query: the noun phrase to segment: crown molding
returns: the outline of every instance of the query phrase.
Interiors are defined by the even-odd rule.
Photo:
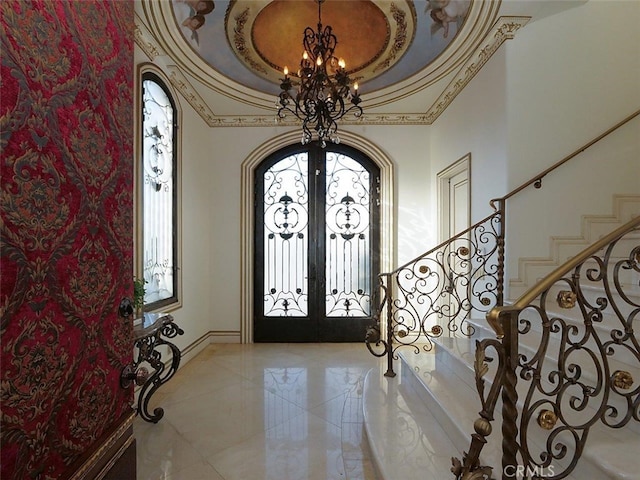
[[[177,66],[173,65],[166,66],[169,80],[173,86],[185,99],[205,122],[210,127],[219,126],[216,116],[203,99]]]
[[[134,20],[134,41],[146,55],[150,61],[154,61],[157,57],[167,55],[159,45],[154,36],[139,17],[136,12]]]
[[[358,119],[342,119],[341,123],[348,125],[431,125],[446,109],[497,51],[504,42],[514,38],[516,32],[526,25],[532,17],[520,16],[503,16],[498,19],[476,47],[429,109],[423,113],[365,113]],[[300,126],[300,121],[294,118],[276,119],[276,109],[272,115],[216,115],[182,72],[182,67],[169,64],[166,68],[171,83],[209,127],[273,127],[274,121],[283,126]],[[136,14],[134,34],[135,42],[151,61],[166,54],[155,38]]]
[[[514,38],[516,32],[528,23],[531,17],[500,17],[496,22],[492,29],[485,35],[484,39],[462,66],[455,76],[429,109],[425,116],[426,124],[430,125],[437,119],[471,80],[481,69],[505,41]]]

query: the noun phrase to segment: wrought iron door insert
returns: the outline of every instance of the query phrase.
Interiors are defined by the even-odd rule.
[[[319,342],[362,341],[372,317],[372,298],[378,267],[379,172],[374,163],[356,150],[343,146],[322,149],[315,145],[297,146],[280,151],[266,159],[256,173],[256,209],[255,308],[254,337],[256,341]]]

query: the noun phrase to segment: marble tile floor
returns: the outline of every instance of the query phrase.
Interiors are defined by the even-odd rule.
[[[375,480],[376,476],[363,426],[362,393],[365,374],[372,368],[380,368],[380,361],[369,353],[364,344],[212,344],[178,371],[174,377],[157,391],[150,401],[150,411],[159,406],[164,409],[164,416],[157,425],[135,418],[134,427],[137,444],[137,480]]]

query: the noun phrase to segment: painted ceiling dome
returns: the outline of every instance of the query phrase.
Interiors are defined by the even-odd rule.
[[[214,69],[237,82],[266,93],[277,94],[279,81],[285,66],[295,73],[303,51],[302,41],[305,28],[310,26],[315,32],[320,18],[323,28],[330,25],[337,38],[336,56],[345,59],[348,73],[369,92],[405,79],[424,69],[448,47],[461,29],[470,11],[471,0],[391,1],[363,0],[324,0],[321,5],[315,0],[230,0],[172,0],[175,23],[180,29],[183,39],[201,59]]]
[[[337,39],[335,57],[344,59],[349,79],[358,82],[364,113],[357,121],[369,124],[432,124],[505,41],[510,39],[532,18],[525,13],[535,6],[541,10],[559,9],[563,2],[505,2],[497,0],[322,0],[321,6],[317,0],[139,0],[136,4],[136,42],[148,59],[166,71],[172,84],[210,126],[223,125],[273,125],[275,107],[285,66],[293,78],[297,75],[303,50],[303,35],[307,27],[316,32],[320,19],[323,28],[330,26]],[[294,125],[296,121],[282,120],[286,124]]]

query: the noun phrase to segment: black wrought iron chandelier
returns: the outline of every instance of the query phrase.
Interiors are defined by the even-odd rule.
[[[351,80],[346,72],[344,60],[333,56],[338,41],[330,26],[323,27],[321,19],[321,7],[324,0],[315,0],[318,4],[318,19],[317,32],[310,27],[305,28],[303,36],[304,51],[297,74],[299,84],[289,77],[288,67],[284,66],[284,77],[281,81],[278,103],[278,118],[284,119],[288,111],[302,121],[302,144],[310,143],[315,136],[324,148],[328,140],[334,143],[340,142],[337,132],[338,128],[337,121],[352,112],[358,119],[364,112],[359,105],[361,101],[357,81],[353,86],[353,91],[350,90]],[[294,86],[298,87],[295,93],[290,92]]]

